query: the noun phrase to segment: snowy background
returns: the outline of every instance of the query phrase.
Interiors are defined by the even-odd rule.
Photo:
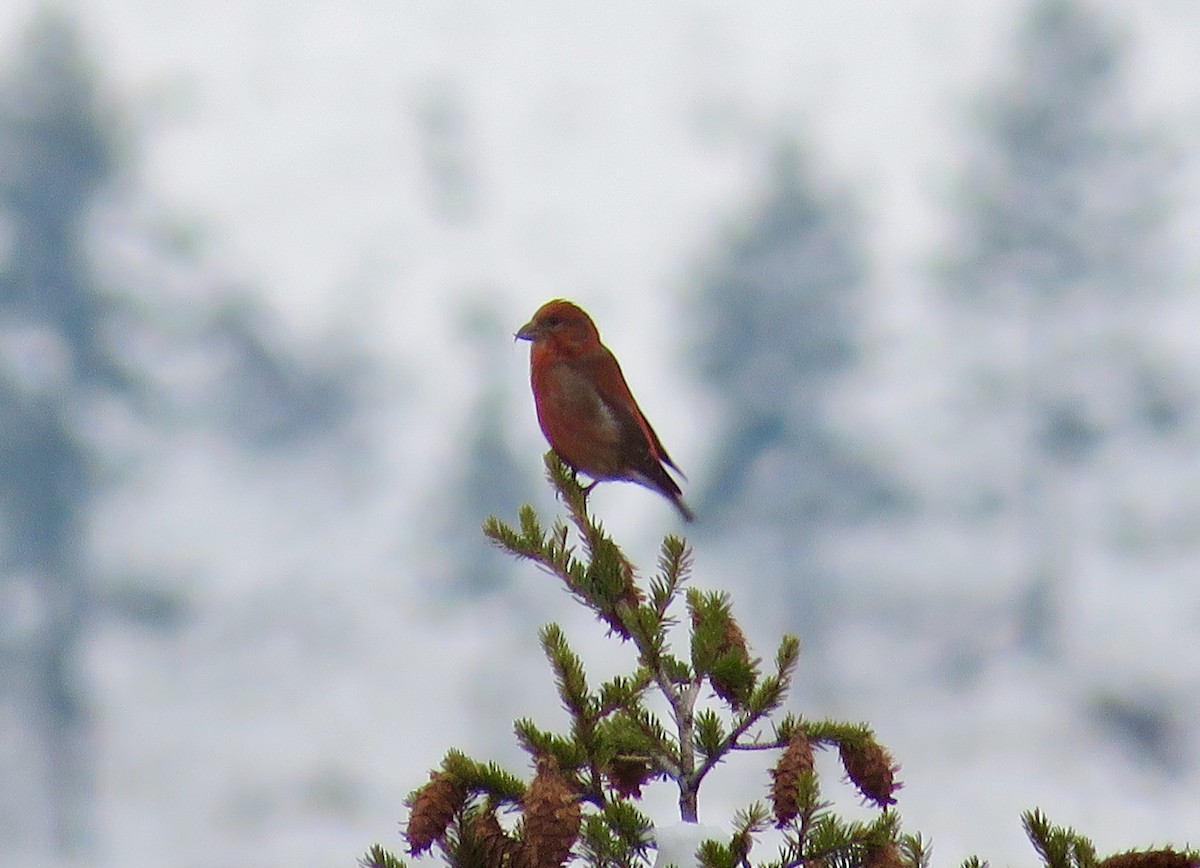
[[[901,763],[903,825],[932,839],[937,866],[977,853],[995,864],[1034,864],[1018,815],[1034,806],[1094,837],[1101,853],[1152,843],[1200,844],[1200,280],[1194,240],[1200,230],[1200,7],[1185,0],[958,4],[947,0],[554,4],[107,0],[48,4],[11,0],[0,7],[0,864],[24,866],[349,866],[375,840],[398,850],[402,801],[451,746],[524,770],[509,727],[521,715],[549,728],[563,720],[535,639],[541,622],[560,621],[599,679],[627,663],[545,575],[490,552],[476,529],[490,511],[511,519],[523,501],[551,511],[517,327],[547,298],[566,295],[590,309],[658,432],[690,479],[698,585],[729,590],[752,646],[769,657],[782,629],[800,632],[805,648],[792,711],[868,720]],[[644,489],[600,487],[593,506],[636,561],[650,568],[662,533],[680,531],[672,508]],[[701,821],[720,827],[764,786],[762,768],[729,766],[701,794]],[[825,788],[855,811],[831,764]],[[669,794],[652,795],[656,819],[672,822]]]

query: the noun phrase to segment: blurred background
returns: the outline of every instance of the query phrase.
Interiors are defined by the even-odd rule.
[[[1200,839],[1200,77],[1200,6],[1185,0],[1102,0],[554,4],[114,0],[8,1],[0,17],[0,863],[13,866],[349,866],[374,840],[398,849],[402,801],[452,745],[525,771],[509,727],[521,715],[550,727],[564,722],[534,635],[546,620],[562,622],[598,678],[630,664],[549,577],[490,551],[478,528],[489,512],[511,520],[525,501],[552,512],[518,327],[546,299],[566,295],[589,309],[689,484],[698,586],[727,589],[756,652],[770,657],[781,630],[800,632],[805,648],[791,710],[869,721],[902,764],[904,825],[931,837],[938,866],[977,853],[997,864],[1033,864],[1018,813],[1035,806],[1095,837],[1100,851]],[[681,531],[668,503],[634,486],[606,485],[593,494],[594,509],[648,573],[662,533]],[[711,780],[701,821],[721,827],[767,780],[752,760]],[[656,820],[673,822],[670,793],[651,791]]]

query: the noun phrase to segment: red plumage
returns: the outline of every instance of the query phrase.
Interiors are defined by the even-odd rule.
[[[555,453],[570,467],[596,480],[622,480],[635,482],[667,496],[688,522],[694,517],[682,498],[681,489],[665,468],[678,469],[636,403],[614,355],[601,342],[597,328],[586,312],[569,301],[558,299],[545,303],[517,333],[516,338],[531,341],[531,384],[540,426]]]

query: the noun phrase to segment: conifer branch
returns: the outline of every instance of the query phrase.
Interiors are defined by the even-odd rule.
[[[677,789],[680,819],[696,822],[702,785],[715,766],[742,751],[777,751],[767,790],[770,805],[757,801],[736,814],[728,842],[705,840],[696,851],[697,864],[714,868],[749,868],[756,840],[773,822],[783,837],[776,859],[760,864],[772,868],[927,868],[928,848],[919,835],[902,833],[895,809],[898,765],[866,724],[780,714],[799,661],[800,639],[786,634],[777,645],[772,672],[765,675],[733,613],[732,599],[725,593],[685,587],[692,570],[692,550],[681,537],[664,538],[655,570],[645,589],[638,586],[634,565],[587,510],[587,493],[570,470],[550,452],[546,458],[547,477],[567,510],[567,520],[545,526],[530,506],[521,507],[516,529],[491,516],[483,532],[495,545],[556,577],[571,596],[637,652],[635,667],[591,689],[583,662],[558,624],[546,624],[538,635],[570,726],[564,734],[543,730],[530,719],[516,720],[513,732],[537,769],[530,783],[451,749],[427,783],[410,794],[406,838],[414,855],[437,849],[454,868],[555,868],[574,858],[589,867],[647,868],[653,846],[653,824],[637,807],[644,786],[666,780]],[[1025,815],[1026,831],[1048,868],[1200,868],[1196,851],[1133,851],[1098,860],[1091,841],[1034,811]],[[812,754],[815,749],[836,749],[849,782],[876,811],[870,822],[842,820],[823,797]],[[380,847],[372,847],[360,863],[366,868],[400,868],[405,864]],[[672,653],[670,639],[686,628],[688,652]],[[518,823],[501,824],[500,809],[520,812]],[[656,695],[667,707],[661,718],[646,705]],[[986,863],[970,858],[963,868],[982,868]],[[682,603],[687,623],[675,614]]]

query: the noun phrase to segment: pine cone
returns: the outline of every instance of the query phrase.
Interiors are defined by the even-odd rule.
[[[641,787],[652,777],[652,770],[650,766],[644,759],[614,758],[610,763],[607,771],[607,775],[610,786],[623,798],[641,798]]]
[[[863,864],[864,868],[904,868],[904,863],[894,842],[888,841],[883,846],[872,847],[867,850]]]
[[[840,754],[842,763],[850,779],[866,799],[881,807],[895,803],[894,792],[901,786],[893,779],[898,768],[888,751],[868,736],[862,739],[840,742]]]
[[[644,594],[636,585],[634,574],[634,565],[622,552],[620,555],[622,563],[623,587],[617,601],[624,603],[631,608],[638,606],[644,599]]]
[[[503,830],[494,812],[487,810],[474,814],[470,821],[470,832],[479,843],[484,856],[485,864],[491,868],[501,868],[514,862],[513,858],[518,849],[518,843]]]
[[[624,620],[627,610],[636,608],[644,598],[642,591],[636,586],[633,563],[622,552],[617,551],[621,566],[622,586],[611,599],[602,601],[600,615],[609,626],[611,632],[615,633],[625,640],[631,639],[632,635]]]
[[[798,787],[801,775],[812,771],[814,765],[813,750],[805,733],[798,728],[793,733],[787,747],[770,773],[773,780],[770,796],[778,826],[782,827],[795,818],[799,814]]]
[[[750,684],[742,678],[730,679],[723,674],[719,666],[709,674],[709,680],[716,694],[736,709],[741,708]],[[724,633],[718,655],[718,660],[732,656],[741,664],[749,665],[749,654],[744,634],[732,617],[727,617],[723,625]]]
[[[465,804],[467,792],[445,772],[435,772],[430,775],[431,780],[415,794],[411,804],[411,809],[405,835],[412,855],[418,855],[428,850],[434,842],[442,839],[453,816]]]
[[[539,757],[537,774],[527,789],[524,799],[524,833],[525,855],[530,868],[558,868],[566,861],[577,838],[581,823],[581,809],[577,796],[559,770],[555,759],[549,755]]]
[[[1100,862],[1098,868],[1200,868],[1200,859],[1190,857],[1185,853],[1169,849],[1122,853],[1106,858]]]

